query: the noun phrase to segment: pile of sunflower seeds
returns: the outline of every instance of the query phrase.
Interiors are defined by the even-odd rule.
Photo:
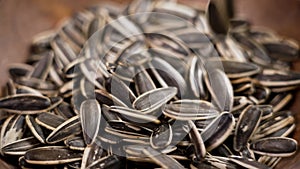
[[[297,141],[289,137],[295,128],[295,119],[292,112],[283,109],[289,104],[300,83],[300,73],[290,71],[292,62],[298,59],[299,47],[297,43],[264,29],[254,28],[244,20],[232,19],[234,15],[232,1],[211,0],[206,11],[202,11],[170,1],[135,0],[121,12],[112,6],[95,6],[78,13],[63,22],[57,30],[45,32],[34,38],[27,64],[12,64],[9,70],[10,78],[4,90],[4,97],[0,98],[1,120],[0,146],[2,157],[14,163],[18,162],[20,168],[91,168],[112,169],[123,168],[167,168],[171,169],[196,168],[273,168],[282,158],[293,155],[297,150]]]

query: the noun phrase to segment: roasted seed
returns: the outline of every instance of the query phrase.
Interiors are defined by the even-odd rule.
[[[6,144],[4,147],[3,146],[1,151],[5,154],[10,155],[23,155],[29,150],[37,147],[41,145],[40,141],[38,140],[34,137],[27,137],[29,138],[25,138]]]
[[[32,149],[26,152],[24,156],[24,157],[26,161],[27,162],[31,164],[48,165],[54,165],[68,163],[81,160],[82,156],[82,154],[65,148],[66,147],[56,146],[51,146],[47,147],[43,147]]]
[[[298,145],[296,140],[290,138],[280,137],[269,137],[271,138],[266,138],[254,141],[255,142],[251,143],[250,148],[256,153],[262,155],[272,156],[279,157],[284,157],[289,156],[295,153],[297,149],[297,145]]]
[[[236,151],[240,151],[243,147],[247,145],[247,143],[256,130],[260,122],[262,114],[262,111],[255,106],[248,106],[248,107],[244,109],[244,110],[239,117],[239,119],[237,122],[235,130],[233,146]]]
[[[136,99],[133,103],[133,107],[139,110],[140,110],[146,114],[150,112],[154,111],[158,109],[170,100],[175,96],[177,92],[177,88],[173,87],[169,87],[167,88],[161,88],[152,90],[145,93],[136,98]]]
[[[234,128],[235,122],[233,115],[227,112],[225,112],[221,114],[210,123],[204,130],[201,134],[203,140],[207,150],[209,151],[217,147],[224,142],[231,133],[233,128]]]
[[[26,115],[25,120],[26,118],[26,123],[31,131],[31,132],[41,143],[45,143],[45,135],[43,130],[40,125],[36,124],[38,123],[36,122],[34,117],[30,115]]]
[[[80,117],[81,125],[84,137],[85,143],[88,145],[93,144],[95,141],[97,135],[98,135],[101,118],[101,109],[99,103],[95,99],[93,100],[88,100],[84,101],[81,105],[80,112]]]
[[[79,118],[78,116],[74,116],[61,124],[52,131],[46,139],[46,142],[50,144],[53,144],[62,141],[67,138],[77,134],[81,132]]]
[[[51,102],[49,98],[43,96],[24,94],[20,95],[10,96],[3,98],[0,101],[0,108],[7,111],[15,113],[26,114],[33,114],[40,113],[43,111],[47,110],[51,106]]]
[[[218,107],[220,111],[229,111],[232,109],[233,105],[233,89],[231,84],[228,78],[222,70],[217,69],[207,75],[206,85],[213,99],[213,103]]]

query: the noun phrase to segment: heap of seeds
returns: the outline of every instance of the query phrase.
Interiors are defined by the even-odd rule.
[[[97,6],[78,13],[64,22],[57,30],[49,31],[39,35],[33,40],[27,64],[14,64],[9,68],[10,79],[4,89],[4,97],[0,98],[1,120],[0,148],[3,158],[17,161],[21,168],[99,168],[103,169],[132,168],[166,168],[170,169],[197,168],[273,168],[282,158],[293,155],[297,150],[297,142],[289,137],[295,128],[295,119],[292,112],[285,109],[300,84],[300,73],[290,71],[291,63],[298,59],[299,47],[297,43],[266,30],[254,28],[246,21],[233,19],[232,0],[211,0],[206,11],[201,11],[170,1],[135,0],[120,13],[111,6]]]

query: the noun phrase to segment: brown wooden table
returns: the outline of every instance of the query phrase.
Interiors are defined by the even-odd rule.
[[[47,0],[0,0],[0,82],[0,86],[3,86],[7,80],[8,76],[7,71],[7,65],[16,62],[24,62],[27,56],[29,46],[32,36],[43,31],[54,28],[62,18],[70,16],[71,14],[88,6],[99,3],[108,3],[102,0]],[[236,0],[236,6],[237,16],[248,20],[255,25],[268,27],[276,31],[280,34],[298,40],[300,43],[300,0]],[[297,154],[290,158],[282,160],[282,162],[276,167],[279,169],[296,169],[300,168],[300,150]],[[297,123],[300,123],[300,92],[295,97],[295,101],[291,108],[296,114]],[[204,8],[208,0],[178,0],[183,3],[194,6],[192,7]],[[294,135],[294,138],[300,142],[300,125],[297,125]],[[120,5],[124,5],[131,0],[113,0],[113,3]],[[12,168],[0,161],[0,162],[0,169]],[[300,61],[294,64],[295,69],[300,71]]]

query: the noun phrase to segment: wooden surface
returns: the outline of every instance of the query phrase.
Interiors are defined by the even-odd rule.
[[[88,6],[99,3],[106,3],[100,0],[46,0],[0,0],[0,78],[1,76],[0,85],[3,86],[7,80],[7,66],[9,63],[20,62],[24,62],[28,52],[28,46],[33,35],[46,30],[55,28],[59,21],[64,18],[69,16],[76,11],[80,10]],[[246,19],[257,26],[264,26],[274,30],[280,34],[298,40],[300,43],[300,0],[235,0],[236,4],[237,17]],[[282,160],[282,161],[276,168],[289,169],[296,169],[300,168],[300,152],[290,158]],[[300,93],[297,93],[295,101],[291,108],[296,114],[297,123],[300,123],[300,97]],[[179,0],[183,3],[191,5],[195,7],[201,8],[205,7],[207,0]],[[300,125],[298,125],[294,134],[294,138],[300,142]],[[120,5],[124,5],[130,0],[114,0],[113,3]],[[0,161],[0,169],[10,168],[9,166]],[[300,70],[300,64],[298,61],[295,65],[295,69]]]

